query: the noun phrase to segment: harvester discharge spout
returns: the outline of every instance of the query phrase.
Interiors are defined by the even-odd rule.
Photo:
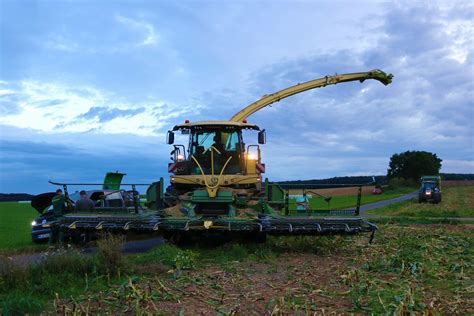
[[[338,74],[331,76],[327,76],[302,83],[292,86],[271,94],[263,96],[262,98],[249,105],[234,115],[230,120],[231,121],[239,122],[244,120],[257,111],[271,104],[293,95],[309,90],[345,82],[356,81],[364,82],[365,80],[372,79],[376,80],[387,86],[392,82],[393,74],[388,74],[378,69],[376,69],[366,72],[342,74]]]

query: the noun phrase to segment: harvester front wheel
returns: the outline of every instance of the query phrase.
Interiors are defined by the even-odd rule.
[[[267,234],[265,233],[257,232],[255,238],[255,242],[261,244],[261,243],[265,243],[267,239]]]
[[[176,190],[172,185],[169,185],[166,189],[164,196],[164,200],[168,207],[171,207],[176,205],[179,201],[179,194]]]
[[[259,232],[255,232],[250,234],[249,234],[244,237],[243,240],[245,242],[260,244],[265,243],[267,238],[267,234],[265,233]]]
[[[184,232],[169,232],[163,236],[167,242],[175,245],[180,247],[182,246],[186,246],[191,244],[191,236],[190,236]]]

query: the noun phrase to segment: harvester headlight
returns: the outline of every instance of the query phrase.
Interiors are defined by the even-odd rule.
[[[38,225],[38,224],[35,220],[33,221],[32,221],[31,225],[34,226]]]
[[[177,159],[178,163],[179,161],[183,161],[184,159],[184,155],[180,154],[178,156],[177,154]]]
[[[249,159],[247,160],[256,160],[257,159],[255,154],[248,154],[247,158]]]

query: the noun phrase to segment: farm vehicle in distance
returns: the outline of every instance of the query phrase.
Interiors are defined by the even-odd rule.
[[[418,202],[421,203],[430,201],[437,204],[437,203],[441,202],[442,198],[441,185],[441,176],[422,176],[420,181],[421,183],[418,196]]]

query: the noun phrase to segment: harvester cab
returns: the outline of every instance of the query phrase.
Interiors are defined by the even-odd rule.
[[[258,126],[244,122],[220,121],[212,121],[191,123],[187,120],[184,124],[176,125],[173,130],[168,132],[168,144],[174,139],[174,132],[178,131],[190,137],[187,149],[184,145],[174,145],[172,152],[172,161],[168,166],[169,172],[173,173],[169,181],[178,190],[187,190],[192,188],[205,186],[210,199],[216,197],[220,187],[251,188],[260,188],[262,180],[261,174],[265,172],[265,166],[261,160],[261,153],[259,145],[265,143],[265,131],[260,131]],[[246,147],[242,135],[244,130],[253,130],[258,131],[258,139],[260,144],[253,144]]]

